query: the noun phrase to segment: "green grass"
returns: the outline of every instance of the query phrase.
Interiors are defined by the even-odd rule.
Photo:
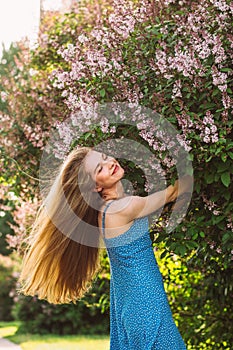
[[[47,335],[18,334],[16,333],[19,327],[19,323],[13,322],[6,323],[4,322],[0,322],[0,337],[4,337],[9,340],[15,343],[20,345],[23,350],[109,350],[109,337],[105,336],[77,336],[69,335],[65,336]]]

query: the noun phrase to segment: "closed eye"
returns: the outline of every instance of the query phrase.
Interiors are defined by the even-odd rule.
[[[99,173],[101,172],[103,168],[100,163],[99,163],[96,168],[94,172],[98,171],[96,172]],[[102,158],[104,161],[108,159],[108,156],[106,154],[102,153]]]

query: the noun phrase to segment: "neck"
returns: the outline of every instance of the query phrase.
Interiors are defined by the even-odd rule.
[[[115,186],[111,188],[107,188],[102,190],[102,198],[106,201],[110,200],[117,199],[121,198],[125,196],[124,190],[121,182],[119,181]]]

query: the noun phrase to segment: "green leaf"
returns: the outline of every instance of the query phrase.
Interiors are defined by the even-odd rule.
[[[100,95],[101,97],[105,97],[106,93],[105,89],[101,89],[100,91]]]
[[[219,173],[225,173],[228,168],[229,168],[229,164],[224,162],[219,162],[217,163],[216,161],[217,171]]]
[[[177,245],[175,249],[175,253],[179,255],[184,256],[186,252],[186,247],[183,245]]]
[[[230,235],[229,232],[227,232],[223,235],[222,240],[222,242],[225,243],[230,239]]]
[[[88,138],[92,137],[92,133],[88,132],[84,135],[84,140],[87,141],[88,139]]]
[[[226,162],[227,158],[227,155],[226,154],[222,154],[221,157],[222,161],[225,162]]]
[[[231,197],[231,193],[230,192],[226,190],[223,195],[226,200],[229,200]]]
[[[219,89],[214,89],[212,95],[213,97],[219,94]]]
[[[227,67],[223,67],[225,68],[221,68],[221,72],[232,72],[232,69]]]
[[[230,177],[230,173],[228,172],[224,172],[226,173],[221,174],[221,180],[224,185],[224,186],[228,187],[230,184],[230,180],[231,182]]]
[[[195,233],[192,237],[193,240],[196,240],[198,237],[198,233]]]
[[[224,220],[224,216],[220,215],[218,216],[213,216],[212,218],[212,222],[214,225],[218,224],[222,221]]]
[[[232,149],[233,147],[233,142],[229,142],[226,147],[226,150]]]
[[[199,247],[199,244],[197,242],[193,241],[188,241],[185,243],[188,248],[191,249],[195,249]]]
[[[205,176],[207,184],[210,184],[214,182],[214,174],[210,172],[205,175]]]

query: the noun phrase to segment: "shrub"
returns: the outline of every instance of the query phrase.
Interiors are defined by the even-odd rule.
[[[15,301],[12,313],[15,319],[21,321],[19,332],[25,332],[43,334],[51,333],[56,334],[105,334],[109,333],[109,315],[107,311],[109,303],[109,274],[105,268],[102,269],[91,290],[86,294],[84,298],[79,301],[75,304],[53,305],[45,301],[39,300],[35,297],[27,297],[15,294]],[[103,265],[107,263],[105,258],[103,256]]]
[[[16,268],[17,264],[15,260],[11,257],[9,256],[4,256],[0,254],[0,320],[3,321],[10,321],[14,318],[12,318],[12,313],[11,313],[14,302],[11,295],[12,292],[15,288],[16,283],[17,279],[17,275]]]

